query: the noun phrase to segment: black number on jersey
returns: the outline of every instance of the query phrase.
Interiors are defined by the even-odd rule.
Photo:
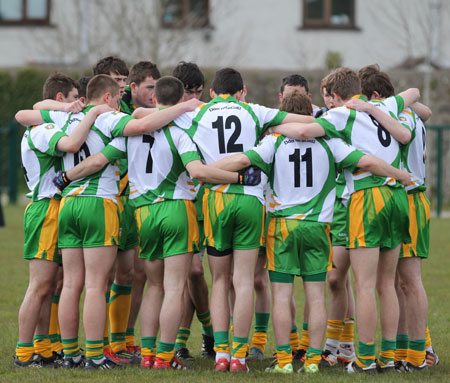
[[[241,131],[241,123],[239,118],[235,115],[231,115],[226,119],[224,128],[223,118],[222,116],[218,116],[217,120],[212,123],[212,128],[218,130],[218,139],[219,151],[221,154],[226,153],[230,153],[243,152],[243,144],[235,144],[240,135]],[[225,138],[224,129],[231,129],[234,123],[234,131],[229,139],[225,149]]]
[[[313,187],[312,166],[312,152],[311,148],[307,148],[304,154],[300,157],[300,149],[295,149],[294,153],[289,156],[289,162],[294,162],[294,187],[301,187],[300,172],[300,165],[302,161],[306,163],[306,187]]]
[[[391,144],[392,139],[391,136],[387,130],[371,115],[369,115],[373,123],[378,129],[378,137],[380,142],[382,146],[387,147]]]
[[[90,151],[86,143],[83,143],[83,144],[78,152],[74,154],[74,164],[75,166],[86,158],[90,156]]]
[[[23,170],[24,175],[26,182],[29,182],[29,179],[27,175],[27,171],[24,165],[23,166],[23,162],[22,161],[21,166]]]
[[[151,154],[151,150],[154,143],[155,138],[149,135],[143,135],[143,142],[145,143],[149,143],[149,151],[147,159],[146,168],[146,173],[152,173],[153,163],[152,155]]]

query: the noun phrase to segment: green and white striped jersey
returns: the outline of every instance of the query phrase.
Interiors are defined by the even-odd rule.
[[[408,192],[413,191],[426,191],[425,178],[426,173],[425,169],[426,149],[426,130],[423,121],[410,109],[408,108],[403,110],[399,117],[400,122],[406,127],[411,130],[411,139],[408,144],[402,146],[402,167],[408,171],[412,176],[412,180],[411,184],[405,187]]]
[[[206,164],[209,165],[232,154],[241,153],[250,149],[257,144],[262,134],[268,127],[280,124],[288,113],[255,104],[251,104],[238,101],[229,95],[222,95],[215,98],[208,103],[202,105],[194,111],[182,115],[175,120],[175,124],[185,130],[197,146]],[[230,185],[219,185],[205,184],[205,187],[221,192],[230,193],[252,195],[256,197],[264,204],[263,185],[254,186]]]
[[[61,158],[64,153],[58,151],[56,147],[59,140],[66,135],[56,124],[50,123],[45,123],[40,125],[27,128],[21,142],[21,148],[22,164],[27,185],[32,193],[32,200],[37,201],[46,198],[53,198],[61,194],[52,181],[55,176],[57,171],[61,169]]]
[[[367,113],[361,112],[343,106],[331,109],[314,121],[323,127],[327,136],[331,138],[341,138],[347,143],[358,149],[365,154],[369,154],[382,159],[396,168],[400,168],[401,164],[401,158],[400,145],[377,120]],[[359,190],[378,186],[387,185],[394,187],[404,187],[394,179],[377,176],[366,170],[356,170],[354,173],[344,169],[346,184],[350,195]]]
[[[252,164],[262,169],[269,177],[270,191],[267,196],[269,200],[267,206],[268,216],[279,216],[294,219],[323,222],[331,222],[333,217],[334,204],[336,197],[336,178],[338,170],[346,169],[353,170],[363,154],[340,139],[328,139],[320,138],[304,140],[296,140],[276,134],[266,136],[259,145],[249,151],[243,153],[249,157]]]
[[[185,165],[192,161],[201,159],[196,147],[188,135],[181,129],[175,126],[167,126],[160,130],[140,136],[115,138],[102,152],[111,161],[128,156],[128,173],[130,188],[129,202],[136,207],[176,199],[194,200],[198,191],[186,170]]]
[[[134,118],[118,111],[102,113],[96,120],[89,133],[85,142],[77,153],[73,154],[69,153],[65,154],[63,158],[63,169],[66,171],[72,168],[84,159],[101,151],[111,142],[114,137],[121,136],[126,123]],[[71,182],[64,190],[62,195],[83,196],[90,196],[110,199],[116,202],[116,197],[118,193],[118,189],[119,171],[118,164],[109,164],[100,171],[87,177]],[[59,121],[64,120],[64,116],[67,121],[63,129],[68,135],[76,128],[92,106],[88,106],[82,112],[75,114],[70,114],[63,112],[41,112],[44,119]]]

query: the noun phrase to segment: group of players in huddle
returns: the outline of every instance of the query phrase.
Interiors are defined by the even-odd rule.
[[[201,102],[205,78],[195,63],[179,62],[172,75],[162,77],[156,65],[147,60],[135,64],[130,71],[119,57],[105,57],[95,65],[92,78],[82,78],[78,83],[63,74],[52,74],[44,85],[43,100],[16,114],[16,119],[27,128],[22,141],[22,162],[31,200],[24,213],[24,258],[29,260],[30,283],[19,312],[19,336],[13,366],[110,369],[134,362],[147,369],[189,369],[188,361],[193,359],[187,347],[194,311],[202,326],[202,356],[214,359],[214,371],[247,372],[250,359],[264,359],[270,311],[277,349],[267,373],[293,373],[293,360],[305,362],[299,371],[310,373],[342,363],[347,373],[371,373],[394,371],[421,371],[440,362],[432,347],[427,324],[427,298],[421,279],[421,260],[428,257],[430,208],[425,192],[426,131],[423,122],[431,116],[429,108],[419,102],[419,91],[413,87],[397,95],[388,76],[373,64],[357,72],[341,67],[324,77],[319,88],[326,107],[312,106],[307,81],[298,74],[282,79],[279,110],[245,102],[247,90],[239,72],[229,67],[215,72],[208,103]],[[300,339],[293,290],[294,276],[302,276],[305,295],[304,321]],[[84,289],[83,323],[86,341],[84,356],[78,343],[80,298]],[[379,297],[382,340],[379,355],[375,358],[377,317],[376,291]],[[202,265],[203,254],[207,254],[212,280],[210,301]],[[141,318],[141,346],[135,345],[134,328],[139,309]],[[354,317],[358,326],[358,353],[354,346]],[[356,306],[349,274],[350,264],[353,270]],[[327,315],[325,296],[327,278],[330,297]],[[256,331],[248,341],[254,311]]]

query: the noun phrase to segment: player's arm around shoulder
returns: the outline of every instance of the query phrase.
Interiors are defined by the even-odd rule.
[[[405,186],[411,183],[412,177],[407,171],[395,168],[383,160],[374,156],[368,155],[363,155],[357,163],[357,167],[365,169],[369,171],[373,174],[378,176],[394,178]]]
[[[407,144],[411,139],[411,131],[403,125],[400,122],[383,111],[374,104],[360,99],[350,99],[346,104],[347,107],[358,111],[366,113],[370,115],[383,127],[399,142],[402,144]]]
[[[114,110],[106,104],[101,104],[103,105],[98,105],[90,109],[81,122],[71,133],[69,136],[62,137],[58,142],[56,147],[60,152],[76,153],[80,148],[82,146],[88,135],[92,126],[99,115],[109,112]]]
[[[135,118],[127,123],[123,131],[123,136],[134,136],[152,132],[162,128],[167,125],[181,115],[181,114],[195,110],[202,102],[196,99],[192,99],[187,101],[179,103],[165,109],[150,113],[144,112],[138,112],[146,115],[141,118]]]
[[[293,139],[302,140],[316,137],[320,137],[325,135],[325,131],[321,125],[317,122],[303,123],[299,123],[294,122],[290,123],[284,123],[280,125],[272,127],[271,132],[279,134]],[[305,117],[310,117],[308,116],[302,116]],[[311,117],[314,120],[315,119]]]

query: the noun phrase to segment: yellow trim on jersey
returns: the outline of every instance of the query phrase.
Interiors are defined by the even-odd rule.
[[[375,207],[376,214],[377,214],[384,208],[385,204],[383,197],[379,188],[373,188],[372,191],[373,199]]]
[[[227,100],[230,96],[230,94],[221,94],[218,96],[224,99],[222,100]]]
[[[368,172],[367,170],[363,169],[361,170],[359,170],[353,173],[353,176],[357,176]]]
[[[275,270],[274,257],[274,246],[275,240],[274,236],[275,232],[275,225],[276,219],[272,218],[269,224],[267,233],[266,242],[266,252],[268,269],[271,270]]]
[[[352,194],[349,209],[349,240],[350,248],[355,248],[355,241],[357,238],[359,247],[366,247],[363,216],[364,210],[364,190],[360,190]]]
[[[83,185],[79,188],[75,190],[69,194],[68,195],[72,196],[76,196],[83,192],[87,187],[87,184],[86,184],[84,185]]]
[[[58,215],[60,207],[60,200],[50,199],[49,205],[46,214],[42,227],[40,234],[38,248],[38,257],[41,258],[45,251],[47,254],[46,260],[52,261],[55,253],[57,243],[58,221]]]
[[[105,225],[105,229],[104,246],[113,246],[117,245],[117,242],[119,231],[117,208],[116,204],[111,200],[107,199],[103,199],[104,213]]]
[[[200,105],[199,104],[198,108],[201,109],[207,104],[204,103]]]
[[[406,113],[410,115],[412,117],[413,116],[411,112],[410,111],[405,109],[405,110],[402,111],[402,113]]]

